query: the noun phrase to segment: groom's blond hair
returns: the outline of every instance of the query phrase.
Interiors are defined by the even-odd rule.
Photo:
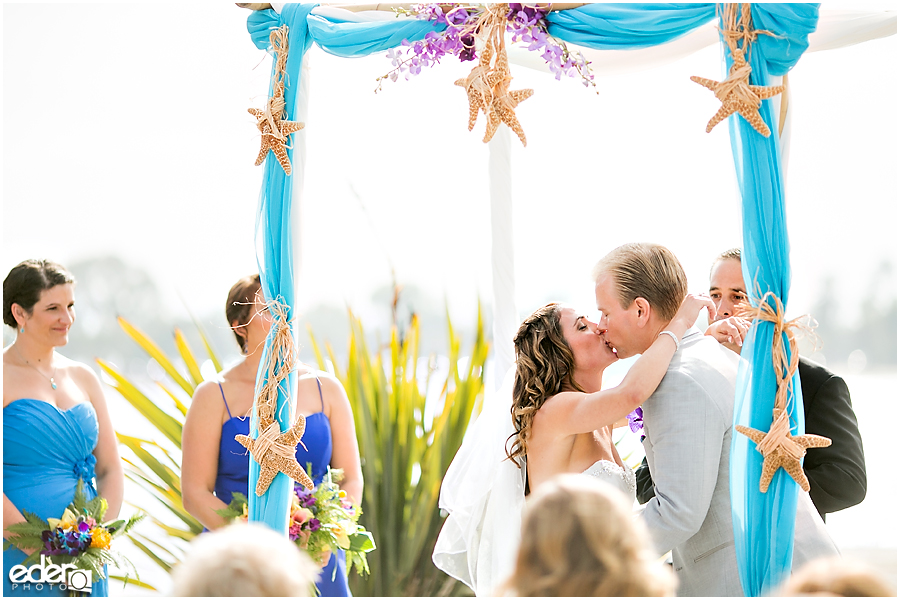
[[[618,247],[609,253],[596,264],[592,272],[595,285],[604,274],[609,274],[613,277],[621,307],[628,308],[636,298],[641,297],[647,300],[663,321],[669,321],[674,317],[687,293],[687,279],[681,264],[672,252],[662,245],[650,243],[630,243]]]

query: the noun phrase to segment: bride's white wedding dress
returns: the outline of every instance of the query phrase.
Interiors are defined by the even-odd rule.
[[[437,540],[432,558],[438,568],[469,586],[479,596],[493,595],[512,573],[521,530],[521,515],[525,502],[525,469],[507,458],[506,442],[514,431],[510,411],[514,373],[512,368],[499,391],[491,399],[486,399],[484,408],[478,419],[469,429],[442,482],[439,505],[447,517]],[[634,500],[636,487],[634,472],[608,460],[599,460],[583,473],[613,485]]]
[[[634,500],[636,496],[636,481],[634,472],[629,468],[624,468],[616,463],[608,460],[599,460],[582,473],[594,477],[615,487],[621,491],[627,496],[629,500]]]

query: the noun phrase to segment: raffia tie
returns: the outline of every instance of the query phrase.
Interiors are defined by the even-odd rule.
[[[280,426],[277,421],[273,421],[265,430],[260,433],[253,448],[250,450],[251,454],[258,463],[270,451],[279,456],[289,459],[295,458],[296,448],[277,442],[276,438],[281,434]]]
[[[274,318],[272,326],[275,330],[271,347],[264,366],[266,377],[265,383],[257,393],[255,405],[260,428],[263,432],[268,431],[270,425],[275,419],[275,412],[280,386],[294,369],[295,365],[294,346],[291,334],[290,322],[287,318],[287,306],[277,298],[267,304],[268,309]]]
[[[257,496],[264,496],[277,473],[282,472],[311,490],[315,484],[297,461],[295,452],[305,430],[305,418],[300,414],[292,426],[283,433],[274,417],[281,385],[293,369],[295,362],[290,322],[287,318],[287,307],[279,297],[267,305],[275,318],[273,325],[274,329],[270,351],[263,366],[266,382],[257,393],[253,407],[258,420],[259,435],[255,440],[248,435],[238,434],[234,439],[248,450],[261,468],[255,491]]]
[[[812,434],[792,436],[788,410],[788,399],[793,377],[799,363],[799,353],[797,349],[795,330],[800,329],[811,333],[811,327],[803,320],[805,316],[788,321],[784,320],[784,308],[779,298],[772,292],[767,292],[760,301],[756,310],[745,305],[738,312],[738,316],[772,322],[774,326],[773,341],[773,362],[777,383],[777,388],[773,412],[773,419],[769,431],[765,432],[737,424],[734,429],[757,443],[756,448],[764,456],[760,485],[760,492],[766,492],[776,471],[782,467],[807,492],[810,488],[808,479],[803,472],[800,462],[808,448],[818,448],[830,446],[831,439]],[[787,338],[791,356],[789,360],[786,355],[783,338]]]
[[[811,329],[807,323],[808,315],[803,315],[794,319],[786,321],[784,317],[784,307],[782,301],[770,290],[761,299],[757,308],[748,307],[741,310],[739,316],[749,319],[772,322],[774,326],[772,351],[773,365],[778,386],[775,401],[775,410],[786,410],[788,394],[792,387],[792,379],[799,363],[799,354],[795,332],[799,330],[811,334]],[[789,360],[785,351],[784,342],[786,336],[791,356]]]
[[[270,135],[281,141],[286,141],[286,136],[282,135],[276,123],[282,119],[285,102],[283,98],[285,87],[284,81],[288,54],[288,26],[283,24],[280,28],[273,30],[270,34],[270,43],[276,56],[273,85],[273,95],[266,104],[264,119],[270,124]]]
[[[748,62],[751,45],[756,39],[758,34],[774,35],[770,31],[753,29],[751,18],[750,3],[728,4],[718,5],[721,11],[724,28],[718,28],[732,56],[733,64],[729,71],[729,76],[715,94],[720,101],[724,101],[731,93],[735,94],[739,100],[756,107],[761,106],[761,100],[746,87],[739,84],[749,82],[749,77],[752,70]],[[740,6],[740,18],[736,15]]]

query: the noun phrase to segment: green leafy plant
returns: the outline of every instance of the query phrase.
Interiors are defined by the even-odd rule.
[[[202,531],[202,525],[184,509],[182,501],[180,452],[181,448],[181,435],[188,404],[196,386],[202,382],[198,360],[190,348],[182,332],[176,329],[174,333],[176,348],[187,369],[189,379],[184,378],[167,355],[149,338],[124,318],[119,317],[118,321],[123,330],[159,364],[176,386],[175,393],[164,382],[156,381],[174,407],[171,413],[164,410],[106,360],[96,359],[100,367],[110,378],[112,386],[169,442],[169,448],[158,442],[117,433],[118,441],[131,451],[131,456],[122,456],[126,466],[126,477],[157,500],[166,513],[175,516],[176,527],[154,516],[160,512],[136,507],[145,512],[164,535],[163,539],[174,538],[187,542]],[[132,543],[156,564],[168,572],[181,558],[181,550],[177,544],[163,544],[133,531],[127,535]],[[217,371],[223,368],[206,337],[198,327],[205,348]]]
[[[345,387],[353,410],[366,486],[362,504],[364,524],[374,537],[379,549],[369,556],[370,574],[367,579],[351,575],[351,588],[356,596],[427,596],[464,594],[469,589],[436,568],[431,561],[431,554],[443,520],[438,508],[438,498],[442,479],[462,440],[471,418],[480,411],[484,387],[484,368],[489,346],[485,337],[482,312],[479,306],[475,340],[467,356],[463,357],[460,338],[454,329],[448,314],[449,346],[447,357],[449,366],[438,397],[426,403],[425,391],[438,371],[435,358],[430,357],[425,378],[420,378],[419,351],[420,327],[414,314],[408,329],[402,334],[395,322],[390,342],[382,351],[370,352],[361,321],[350,313],[351,329],[347,367],[341,368],[330,347],[326,347],[337,377]],[[311,331],[310,335],[320,368],[325,369],[325,359]]]

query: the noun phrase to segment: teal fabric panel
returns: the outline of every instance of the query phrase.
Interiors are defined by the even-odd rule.
[[[696,4],[686,3],[614,4],[598,3],[567,10],[551,12],[547,17],[549,33],[566,42],[600,50],[621,50],[645,48],[669,42],[715,19],[715,4],[709,3]]]
[[[398,46],[405,39],[411,42],[423,39],[428,32],[434,31],[439,32],[445,30],[447,25],[441,25],[427,20],[402,18],[388,21],[358,23],[352,22],[335,22],[318,15],[309,15],[308,20],[310,35],[318,46],[327,52],[341,57],[358,57],[385,51]]]
[[[263,179],[256,225],[256,238],[257,258],[262,288],[266,301],[277,299],[287,306],[287,318],[290,323],[293,316],[294,290],[293,239],[290,220],[292,199],[293,177],[287,176],[273,153],[269,152],[263,165]],[[248,29],[255,44],[267,49],[269,33],[283,24],[288,25],[288,56],[285,75],[285,120],[296,120],[296,101],[300,86],[300,74],[303,57],[312,42],[306,26],[307,16],[317,4],[287,4],[280,15],[272,10],[253,13],[248,21]],[[257,496],[255,491],[260,469],[258,463],[250,461],[249,497],[248,519],[265,523],[277,532],[287,535],[286,517],[293,485],[291,479],[286,475],[279,473],[263,496]],[[283,385],[279,386],[276,416],[283,432],[290,427],[291,404],[296,386],[296,375],[292,372]],[[273,338],[277,326],[274,322],[266,342],[257,377],[257,389],[266,384],[267,376],[263,368],[271,354]],[[251,432],[254,437],[258,435],[258,420],[254,414],[251,420]],[[293,149],[289,147],[287,151],[289,159],[294,166]],[[273,92],[270,84],[269,96]]]
[[[736,115],[729,117],[733,157],[741,197],[743,238],[742,269],[754,306],[758,306],[762,296],[771,291],[787,307],[791,280],[789,239],[786,219],[784,185],[774,100],[763,100],[759,112],[772,132],[768,138],[762,136],[744,119]],[[730,479],[736,548],[740,576],[745,595],[758,596],[769,593],[790,575],[798,486],[782,468],[777,471],[766,494],[759,492],[763,458],[750,439],[735,430],[732,441]],[[752,85],[770,85],[774,82],[770,64],[775,73],[783,73],[797,63],[817,22],[817,5],[765,5],[753,4],[753,28],[770,30],[775,36],[759,35],[749,53]],[[742,349],[743,360],[738,374],[734,423],[765,431],[770,427],[777,385],[772,357],[773,323],[756,321]],[[793,435],[803,434],[805,425],[799,377],[795,373],[787,407]],[[731,67],[731,56],[726,50],[726,66]],[[786,336],[782,337],[788,353]]]

